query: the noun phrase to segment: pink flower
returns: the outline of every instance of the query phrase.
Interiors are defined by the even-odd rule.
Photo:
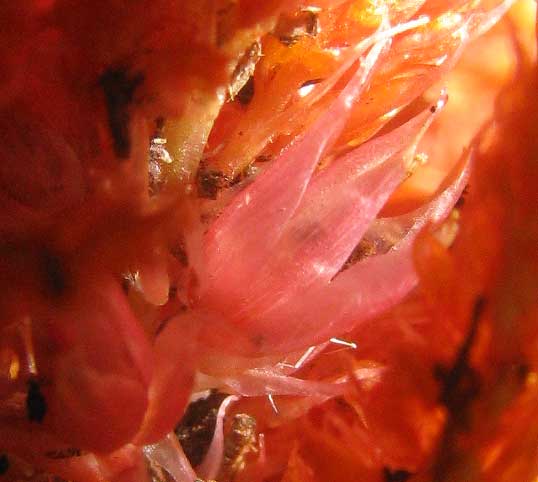
[[[443,93],[437,103],[385,135],[381,135],[335,159],[325,169],[317,169],[318,164],[344,126],[351,106],[365,91],[369,77],[376,68],[389,41],[381,40],[362,58],[354,75],[329,108],[251,184],[237,194],[203,236],[201,252],[195,266],[199,279],[199,298],[187,316],[199,317],[203,344],[223,352],[254,356],[292,352],[327,340],[332,336],[350,331],[359,323],[389,308],[402,299],[415,285],[417,280],[412,261],[412,241],[425,225],[441,221],[450,211],[462,192],[468,176],[468,166],[459,166],[444,189],[429,203],[413,212],[393,218],[376,218],[390,195],[409,174],[418,142],[446,100]],[[343,269],[362,238],[378,253]]]

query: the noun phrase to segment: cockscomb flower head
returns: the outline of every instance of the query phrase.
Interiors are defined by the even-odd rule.
[[[462,325],[432,318],[431,305],[450,312],[438,281],[428,278],[427,259],[449,286],[455,286],[447,253],[457,231],[458,211],[453,210],[468,184],[474,157],[484,146],[485,133],[455,155],[439,156],[437,178],[418,193],[413,183],[439,136],[443,111],[451,93],[443,83],[471,40],[488,31],[508,10],[513,2],[470,2],[321,0],[314,6],[297,1],[229,1],[79,2],[33,0],[24,4],[6,4],[0,48],[6,67],[0,79],[0,193],[1,315],[0,368],[0,469],[13,480],[134,481],[194,481],[196,474],[210,480],[336,480],[406,480],[431,455],[445,419],[457,416],[458,375],[435,363],[450,361],[462,336]],[[471,280],[457,298],[457,319],[474,306],[475,319],[482,317],[482,297],[466,296]],[[340,469],[315,474],[305,452],[329,454]],[[406,389],[400,407],[407,420],[382,414]],[[444,381],[441,401],[447,411],[442,412],[434,391]],[[420,397],[410,389],[420,373]],[[402,433],[414,440],[405,449]],[[479,123],[468,122],[474,135]]]

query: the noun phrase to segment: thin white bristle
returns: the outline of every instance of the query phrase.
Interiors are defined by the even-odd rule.
[[[330,339],[330,343],[331,342],[338,345],[342,345],[348,347],[352,349],[357,349],[357,344],[353,342],[346,341],[339,338],[334,337]]]
[[[279,412],[278,407],[277,407],[272,394],[268,394],[267,397],[272,408],[276,415],[277,414],[278,416]]]

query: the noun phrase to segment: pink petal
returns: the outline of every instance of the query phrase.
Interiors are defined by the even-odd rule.
[[[275,245],[281,236],[286,224],[293,215],[305,191],[311,176],[322,155],[330,144],[334,142],[343,128],[348,117],[353,102],[363,91],[387,40],[375,45],[361,64],[350,81],[330,107],[310,128],[302,137],[294,142],[255,182],[239,193],[210,229],[205,238],[206,272],[209,282],[206,290],[225,291],[219,298],[214,291],[208,298],[224,303],[228,300],[231,290],[238,296],[253,275],[269,258]]]
[[[461,194],[466,184],[470,169],[467,165],[455,174],[453,182],[429,204],[415,211],[412,215],[415,219],[404,238],[386,254],[367,258],[341,273],[328,285],[315,285],[286,304],[277,306],[255,324],[247,328],[259,334],[258,353],[283,353],[319,343],[337,334],[348,332],[361,322],[388,309],[403,298],[418,283],[412,260],[412,248],[415,237],[426,224],[440,221],[449,213]]]
[[[188,402],[192,387],[194,375],[197,331],[194,325],[190,320],[180,317],[176,317],[168,322],[166,326],[156,339],[154,347],[154,375],[150,385],[148,393],[149,405],[140,431],[136,437],[136,444],[146,444],[156,442],[172,430],[181,417]]]
[[[113,450],[130,440],[140,425],[147,407],[147,391],[152,375],[152,357],[150,344],[141,326],[134,316],[118,283],[113,279],[97,275],[94,280],[86,277],[87,284],[63,305],[51,312],[47,334],[49,342],[51,365],[48,374],[52,384],[43,388],[48,402],[48,410],[44,423],[49,424],[68,442],[82,449],[100,451]]]
[[[329,282],[341,268],[369,226],[386,202],[389,196],[406,177],[407,169],[414,155],[414,148],[435,117],[428,109],[391,133],[367,143],[337,160],[328,168],[314,176],[295,214],[288,224],[285,232],[266,268],[258,276],[258,280],[250,285],[250,290],[258,289],[265,294],[277,291],[278,295],[285,291],[288,297],[314,283]],[[285,301],[284,296],[270,301],[271,305]],[[275,290],[275,286],[281,286],[281,290]]]

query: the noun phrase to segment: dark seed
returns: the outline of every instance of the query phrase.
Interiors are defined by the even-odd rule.
[[[193,402],[188,406],[184,416],[176,427],[175,432],[189,461],[195,466],[200,464],[203,460],[208,450],[212,439],[216,424],[216,418],[218,410],[222,402],[228,395],[213,390],[208,397]]]
[[[393,471],[386,467],[385,467],[383,471],[386,482],[405,482],[410,478],[412,474],[405,470],[397,470]]]
[[[248,105],[251,101],[254,95],[254,78],[251,76],[238,92],[236,95],[236,99],[243,105]]]
[[[38,382],[34,380],[30,380],[28,383],[28,389],[26,403],[26,407],[28,419],[33,422],[42,422],[46,414],[47,410],[47,405],[46,400],[42,393]]]
[[[1,454],[0,457],[0,475],[4,475],[9,469],[9,460],[6,454]]]
[[[130,76],[126,70],[121,68],[109,68],[101,77],[99,83],[104,92],[110,130],[114,145],[114,151],[119,158],[128,158],[131,150],[131,142],[129,129],[130,119],[129,106],[133,99],[135,91],[141,84],[144,79],[144,75],[140,73]]]

